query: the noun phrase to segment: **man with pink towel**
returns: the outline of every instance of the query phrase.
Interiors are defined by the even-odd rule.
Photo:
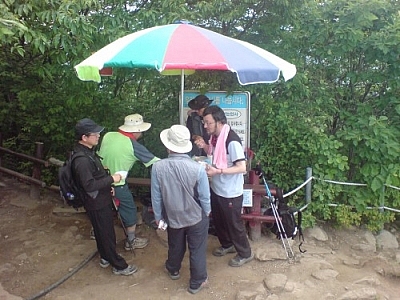
[[[213,157],[212,165],[207,165],[206,170],[208,176],[213,177],[210,183],[211,191],[211,201],[212,217],[214,221],[216,234],[221,246],[213,250],[213,255],[218,256],[224,256],[229,253],[236,253],[238,254],[229,261],[229,265],[233,267],[239,267],[250,261],[254,258],[247,236],[245,227],[241,218],[241,214],[243,198],[243,188],[244,180],[243,176],[246,171],[246,164],[244,152],[240,138],[227,124],[227,119],[224,112],[220,107],[214,105],[206,108],[203,113],[203,118],[204,128],[210,136],[208,145],[202,138],[196,141],[197,146],[204,149],[208,155]]]

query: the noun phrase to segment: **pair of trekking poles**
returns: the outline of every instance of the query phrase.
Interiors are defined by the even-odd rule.
[[[262,180],[266,190],[266,196],[265,196],[268,200],[269,201],[269,205],[273,214],[275,221],[279,234],[280,239],[282,242],[287,258],[289,262],[293,262],[295,258],[295,256],[291,246],[284,227],[280,216],[278,210],[275,197],[272,195],[260,166],[258,164],[256,168],[256,173]]]
[[[275,221],[279,234],[281,242],[282,240],[283,247],[286,253],[286,255],[289,261],[293,261],[295,258],[295,256],[291,246],[284,227],[280,216],[277,207],[275,198],[271,193],[267,183],[263,175],[262,174],[262,179],[264,184],[266,188],[267,196],[271,210],[275,219]]]

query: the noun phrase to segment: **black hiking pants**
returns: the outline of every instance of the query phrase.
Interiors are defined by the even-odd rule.
[[[87,211],[87,215],[88,215],[94,230],[97,246],[98,251],[101,257],[109,262],[115,269],[121,270],[129,267],[124,258],[117,254],[116,249],[116,236],[114,226],[114,213],[112,209],[112,204],[107,206],[98,210],[91,210]]]

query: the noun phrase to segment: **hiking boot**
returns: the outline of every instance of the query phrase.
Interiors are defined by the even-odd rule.
[[[237,255],[228,262],[229,266],[234,267],[239,267],[246,263],[252,261],[254,257],[254,255],[255,254],[251,253],[250,257],[246,258],[241,257],[240,255]]]
[[[135,265],[128,265],[128,267],[124,269],[120,270],[118,270],[115,268],[113,268],[113,274],[118,275],[123,275],[127,276],[131,275],[136,272],[137,272],[138,269],[137,268]]]
[[[129,251],[130,249],[131,251],[131,245],[133,249],[141,249],[147,246],[149,241],[148,240],[147,238],[142,238],[136,237],[134,240],[129,242],[127,239],[125,242],[125,250]]]
[[[208,278],[206,278],[206,279],[199,287],[195,288],[193,288],[189,286],[189,288],[187,290],[189,293],[194,294],[198,293],[201,289],[202,290],[208,283]]]
[[[107,268],[110,264],[108,261],[102,258],[101,257],[99,264],[102,268]]]
[[[236,251],[233,245],[231,247],[227,248],[222,247],[222,246],[215,249],[214,250],[212,253],[214,256],[224,256],[229,253],[236,253]]]
[[[170,272],[165,266],[165,271],[167,272],[169,277],[173,280],[178,280],[180,277],[180,272],[178,271],[174,272]]]

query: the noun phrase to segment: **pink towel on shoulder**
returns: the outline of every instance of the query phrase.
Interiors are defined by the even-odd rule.
[[[226,156],[227,151],[226,146],[225,147],[227,137],[230,130],[230,126],[226,124],[225,123],[219,135],[216,143],[214,152],[211,151],[213,151],[213,147],[211,142],[212,140],[212,135],[210,138],[209,145],[210,145],[208,154],[213,154],[213,163],[216,167],[220,169],[224,169],[227,168],[227,154]]]

